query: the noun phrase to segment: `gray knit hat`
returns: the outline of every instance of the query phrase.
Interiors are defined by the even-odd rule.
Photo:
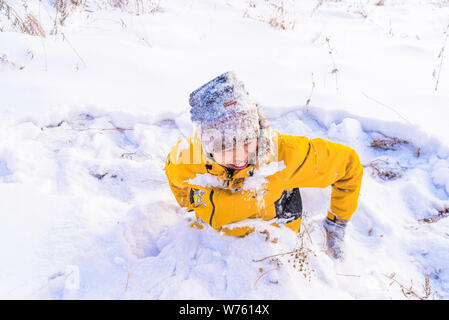
[[[189,103],[191,106],[191,120],[199,126],[201,131],[201,139],[203,147],[207,153],[215,152],[229,148],[236,144],[240,144],[259,136],[259,119],[257,109],[257,105],[250,99],[249,94],[245,88],[243,82],[239,81],[233,71],[229,71],[213,79],[194,91],[190,95]]]

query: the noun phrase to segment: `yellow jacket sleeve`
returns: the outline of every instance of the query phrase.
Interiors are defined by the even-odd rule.
[[[291,144],[299,149],[297,155],[305,154],[305,156],[299,156],[291,162],[296,165],[289,165],[295,169],[289,172],[288,184],[288,188],[300,187],[311,187],[324,188],[332,185],[331,202],[328,217],[332,219],[349,220],[357,208],[363,173],[363,168],[356,152],[351,148],[341,144],[328,141],[319,138],[310,140],[308,144],[304,142],[304,137],[297,137],[291,136],[291,139],[298,139]]]

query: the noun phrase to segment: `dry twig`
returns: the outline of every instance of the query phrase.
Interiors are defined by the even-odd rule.
[[[315,82],[313,76],[313,71],[312,73],[312,86],[310,94],[306,102],[306,106],[308,106],[310,103],[314,90],[315,86]]]
[[[433,72],[433,76],[436,80],[435,91],[437,91],[439,83],[440,76],[443,62],[444,52],[447,41],[449,34],[449,23],[445,31],[446,36],[445,39],[444,44],[442,47],[438,56],[439,60],[439,63],[437,67]]]
[[[4,55],[0,55],[0,62],[6,64],[8,64],[15,68],[19,68],[17,69],[21,70],[25,68],[25,66],[19,65],[9,60],[6,54],[2,54]]]
[[[331,72],[333,74],[335,74],[336,88],[337,91],[339,89],[338,82],[338,76],[337,74],[339,70],[338,69],[335,64],[335,62],[333,56],[333,51],[330,45],[330,38],[328,37],[326,37],[326,41],[328,45],[329,50],[329,54],[331,57],[332,62],[333,66],[333,68]]]
[[[428,223],[434,223],[444,218],[449,217],[449,207],[445,207],[442,209],[438,210],[438,211],[437,215],[429,218],[424,218],[418,221]]]
[[[360,277],[360,275],[356,275],[346,274],[340,274],[338,273],[335,275],[339,276],[354,277]]]
[[[393,281],[389,284],[395,283],[399,285],[401,289],[401,291],[404,295],[407,299],[408,298],[412,295],[421,300],[426,300],[430,295],[430,284],[429,280],[430,276],[429,275],[425,275],[425,296],[421,296],[416,293],[413,288],[413,281],[411,281],[411,285],[410,288],[405,287],[405,286],[395,279],[396,274],[394,273],[393,273],[389,275],[384,274],[384,276]]]

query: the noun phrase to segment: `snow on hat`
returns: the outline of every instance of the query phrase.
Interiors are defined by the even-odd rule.
[[[232,147],[235,144],[240,144],[259,136],[259,119],[257,109],[257,105],[250,99],[249,94],[245,88],[243,82],[239,81],[233,71],[229,71],[213,79],[191,93],[189,101],[191,108],[190,112],[192,122],[198,124],[201,130],[201,137],[203,148],[209,153],[218,151]]]

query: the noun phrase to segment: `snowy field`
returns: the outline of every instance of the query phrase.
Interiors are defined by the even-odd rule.
[[[62,1],[55,11],[54,0],[0,0],[0,299],[54,299],[449,299],[449,0],[274,1],[254,0],[144,0],[116,1],[96,0]],[[173,144],[194,132],[189,117],[188,93],[227,70],[235,70],[268,117],[274,129],[282,133],[323,138],[349,145],[359,153],[365,172],[358,208],[347,229],[344,262],[332,260],[324,251],[324,233],[321,224],[329,204],[330,189],[301,189],[305,210],[300,234],[258,220],[257,231],[243,239],[222,235],[207,227],[201,230],[189,227],[195,216],[178,207],[164,174],[164,160]]]

